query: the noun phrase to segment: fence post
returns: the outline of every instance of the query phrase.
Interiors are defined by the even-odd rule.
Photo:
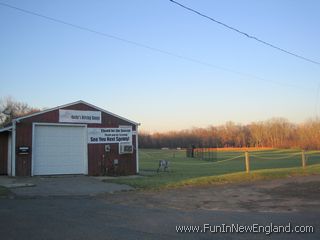
[[[245,153],[245,160],[246,172],[249,173],[250,171],[250,160],[249,153],[247,150]]]
[[[305,152],[306,151],[302,150],[301,158],[302,156],[301,160],[302,158],[302,167],[305,168],[306,166],[306,161]]]

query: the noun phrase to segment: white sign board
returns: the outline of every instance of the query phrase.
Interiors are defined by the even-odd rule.
[[[111,143],[121,143],[123,142],[132,143],[132,128],[88,128],[88,143],[92,144]]]
[[[78,123],[101,123],[101,112],[99,111],[87,111],[71,110],[59,109],[59,122]]]

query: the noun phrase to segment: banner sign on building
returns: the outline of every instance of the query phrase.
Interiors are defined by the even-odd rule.
[[[88,143],[94,144],[109,143],[118,143],[125,142],[132,143],[132,128],[88,128]]]
[[[76,123],[101,123],[101,112],[99,111],[87,111],[71,110],[59,109],[59,122]]]

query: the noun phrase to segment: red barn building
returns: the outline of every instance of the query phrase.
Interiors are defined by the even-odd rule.
[[[102,175],[124,175],[137,174],[139,170],[138,147],[138,123],[119,116],[90,104],[82,101],[72,103],[28,115],[14,119],[11,124],[7,127],[0,129],[0,174],[6,174],[12,176],[23,176],[69,174]]]

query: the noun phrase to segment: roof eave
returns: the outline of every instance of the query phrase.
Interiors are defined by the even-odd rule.
[[[8,126],[10,127],[7,127],[0,129],[0,133],[3,132],[7,131],[11,131],[12,130],[12,126]]]
[[[137,126],[141,125],[141,124],[130,120],[126,118],[122,117],[118,115],[105,110],[96,106],[81,100],[67,104],[59,106],[49,109],[44,110],[39,112],[33,113],[32,114],[17,118],[13,119],[13,120],[18,122],[21,120],[31,117],[46,113],[52,111],[60,109],[77,104],[81,103],[96,109],[100,111],[105,113],[123,120],[128,122],[132,124]]]

